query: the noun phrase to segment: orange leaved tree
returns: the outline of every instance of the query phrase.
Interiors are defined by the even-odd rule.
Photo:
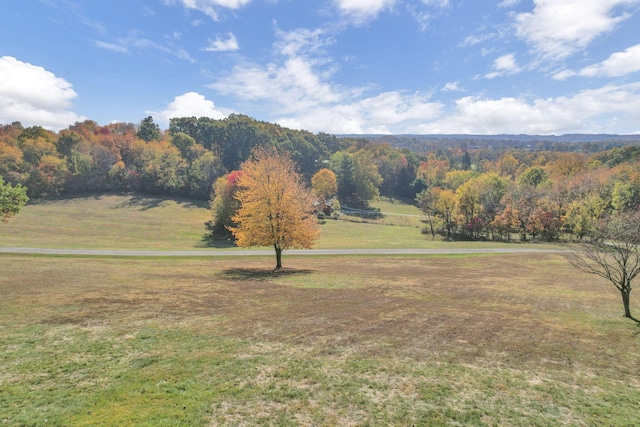
[[[252,158],[242,165],[243,174],[239,177],[238,184],[239,189],[234,196],[240,203],[240,207],[233,219],[237,226],[229,228],[237,240],[237,244],[242,247],[263,246],[274,246],[276,255],[276,271],[282,268],[282,251],[286,249],[310,248],[319,235],[319,229],[313,211],[313,197],[298,173],[295,172],[295,164],[288,154],[281,154],[274,149],[258,147],[252,151]]]

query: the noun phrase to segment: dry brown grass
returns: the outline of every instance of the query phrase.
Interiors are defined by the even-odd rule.
[[[20,356],[43,346],[80,366],[91,365],[94,373],[70,370],[63,380],[81,384],[89,392],[111,387],[127,388],[112,371],[102,371],[107,364],[145,366],[135,373],[124,370],[147,388],[160,387],[155,369],[170,359],[187,371],[184,378],[204,382],[193,400],[201,404],[189,419],[178,418],[177,425],[207,418],[213,424],[241,424],[361,425],[366,424],[442,423],[572,425],[619,424],[640,412],[640,341],[634,323],[624,321],[617,293],[596,279],[576,272],[557,254],[456,257],[334,258],[288,257],[284,273],[268,271],[271,259],[114,259],[1,256],[0,313],[5,365],[0,371],[0,385],[16,384],[38,396],[37,374],[18,370]],[[62,414],[78,424],[96,419],[122,423],[133,423],[130,404],[152,416],[155,410],[138,394],[118,403],[121,411],[109,412],[115,403],[108,399],[88,400],[101,409],[88,418],[82,402]],[[83,346],[105,342],[108,348],[93,362]],[[33,327],[47,339],[23,336]],[[105,355],[115,351],[120,355],[116,364]],[[64,347],[76,348],[72,355],[64,353]],[[224,351],[211,349],[226,342]]]

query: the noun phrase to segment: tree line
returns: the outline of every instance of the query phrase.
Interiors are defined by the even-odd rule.
[[[593,230],[598,219],[611,213],[637,209],[640,204],[640,146],[630,145],[597,152],[569,152],[508,148],[495,149],[443,146],[423,154],[364,138],[339,138],[334,135],[294,130],[241,115],[232,115],[223,120],[189,117],[171,119],[169,129],[162,131],[150,116],[137,123],[115,123],[102,126],[90,120],[77,123],[59,132],[52,132],[37,126],[24,128],[19,122],[0,126],[0,176],[6,184],[26,188],[30,199],[107,191],[137,192],[211,200],[220,227],[225,228],[237,209],[233,195],[240,168],[255,147],[271,147],[288,154],[307,185],[319,171],[325,169],[335,174],[336,190],[334,195],[342,206],[365,207],[380,195],[417,201],[429,220],[425,231],[434,236],[439,233],[448,238],[509,240],[514,238],[552,240],[565,236],[581,239]]]
[[[449,155],[436,156],[435,151],[429,154],[427,160],[421,163],[418,172],[418,179],[423,181],[425,188],[417,196],[418,203],[429,219],[428,233],[439,233],[449,238],[509,240],[516,236],[523,241],[532,239],[552,241],[565,237],[581,239],[591,233],[600,219],[611,214],[637,210],[640,205],[640,146],[627,146],[593,154],[541,151],[507,150],[490,160],[481,151],[449,149]]]
[[[91,120],[76,123],[56,133],[38,126],[24,127],[18,122],[0,126],[0,175],[7,184],[25,186],[31,199],[108,191],[142,192],[152,194],[196,198],[206,200],[211,197],[212,186],[218,178],[239,169],[241,164],[248,159],[252,149],[258,146],[272,147],[288,152],[307,183],[318,170],[340,161],[341,195],[353,203],[365,203],[379,194],[378,189],[383,181],[371,168],[369,151],[352,148],[357,142],[322,133],[317,134],[284,128],[275,124],[257,121],[244,115],[232,115],[223,120],[189,117],[171,119],[169,129],[162,131],[150,116],[137,123],[115,123],[102,126]],[[413,158],[413,171],[404,180],[413,181],[419,161]],[[389,174],[397,171],[389,171],[385,177],[388,184],[397,181]]]

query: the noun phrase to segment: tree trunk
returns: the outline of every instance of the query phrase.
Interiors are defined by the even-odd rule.
[[[630,290],[622,290],[621,292],[622,296],[623,304],[625,312],[624,317],[636,320],[631,314],[630,311],[630,305],[629,307],[630,301]]]
[[[622,290],[621,290],[621,291],[624,309],[625,311],[624,317],[628,318],[634,321],[640,328],[640,320],[632,316],[630,310],[630,295],[631,289],[630,285]]]
[[[277,271],[282,269],[282,249],[276,244],[274,244],[275,251],[276,255],[276,265],[275,270]]]

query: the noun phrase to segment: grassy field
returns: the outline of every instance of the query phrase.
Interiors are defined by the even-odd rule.
[[[0,424],[21,426],[146,425],[150,426],[283,425],[500,425],[574,426],[635,425],[640,415],[640,330],[623,317],[619,293],[599,279],[575,271],[559,253],[516,255],[356,257],[284,257],[284,272],[271,272],[272,258],[145,258],[0,255]],[[205,247],[203,223],[210,218],[207,207],[190,202],[126,195],[105,195],[30,204],[7,224],[0,224],[0,246],[112,249],[192,250]],[[318,248],[429,248],[498,247],[506,244],[433,241],[413,227],[326,220]],[[412,206],[380,201],[380,211],[411,214]],[[637,316],[640,306],[632,298],[632,310]]]
[[[397,258],[347,257],[291,257],[283,274],[267,271],[264,259],[115,259],[0,255],[0,424],[21,426],[146,425],[150,426],[241,425],[463,425],[612,426],[635,425],[640,415],[640,340],[638,328],[623,318],[618,294],[594,278],[576,273],[559,254]]]
[[[178,200],[128,195],[101,195],[31,203],[18,215],[5,224],[0,224],[0,246],[19,247],[84,249],[193,250],[212,249],[205,240],[205,222],[212,218],[206,202],[198,203],[187,200]],[[374,223],[363,223],[339,220],[326,220],[322,227],[322,235],[315,247],[320,249],[371,248],[423,248],[428,249],[470,247],[509,247],[515,245],[490,242],[442,242],[420,233],[420,218],[389,215]],[[419,210],[413,206],[384,199],[373,205],[382,211],[402,214],[419,215]],[[216,246],[231,250],[235,250],[226,242],[216,242]]]
[[[198,203],[188,200],[177,200],[129,195],[101,195],[46,201],[40,201],[27,205],[22,212],[0,227],[0,245],[7,246],[97,249],[152,249],[163,250],[192,249],[206,246],[202,239],[205,232],[204,224],[211,216],[206,203]]]

